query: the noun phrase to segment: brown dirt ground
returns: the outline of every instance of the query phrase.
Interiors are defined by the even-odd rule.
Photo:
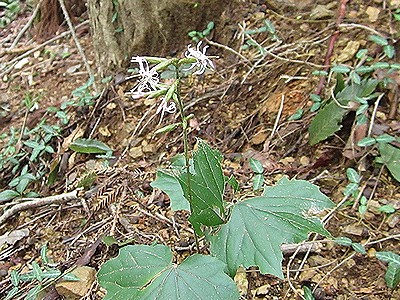
[[[284,280],[261,274],[255,269],[247,271],[248,289],[244,290],[243,299],[300,299],[302,285],[315,287],[315,299],[400,299],[400,292],[386,287],[384,280],[386,265],[374,258],[375,251],[391,251],[399,253],[399,211],[389,217],[376,211],[376,206],[388,203],[399,205],[400,186],[385,169],[381,171],[375,167],[371,156],[349,160],[342,155],[347,140],[353,130],[351,118],[336,136],[315,146],[309,147],[307,129],[313,115],[309,114],[299,121],[287,121],[297,109],[311,106],[308,95],[316,89],[319,78],[309,75],[316,68],[309,63],[322,65],[327,49],[327,41],[335,29],[337,2],[317,1],[332,13],[314,21],[308,13],[318,5],[309,1],[299,1],[300,7],[280,10],[281,6],[270,6],[261,1],[244,1],[230,16],[224,29],[218,27],[213,39],[238,51],[244,42],[238,24],[252,30],[262,25],[264,17],[272,22],[282,43],[277,45],[264,33],[255,37],[264,46],[271,44],[271,50],[282,59],[268,55],[251,70],[239,56],[213,45],[210,52],[221,57],[216,62],[217,72],[198,79],[187,80],[184,99],[195,118],[191,120],[192,144],[195,136],[204,139],[223,153],[226,172],[235,174],[245,188],[251,185],[251,172],[247,162],[250,156],[263,162],[267,184],[273,184],[283,175],[312,181],[337,204],[344,198],[342,192],[347,183],[345,169],[364,165],[363,180],[366,195],[374,194],[369,210],[362,219],[357,211],[357,203],[340,207],[326,225],[334,236],[347,236],[356,242],[366,243],[367,256],[324,240],[308,255],[285,256],[284,267],[290,275]],[[175,115],[166,116],[160,125],[154,108],[157,103],[144,99],[132,100],[125,93],[133,83],[119,85],[109,85],[97,100],[94,107],[69,109],[71,120],[53,146],[58,153],[44,157],[42,163],[47,165],[47,176],[51,165],[63,158],[57,181],[49,187],[44,180],[28,187],[44,196],[55,195],[74,190],[82,179],[93,175],[95,189],[90,189],[91,197],[86,201],[75,201],[22,211],[11,218],[1,228],[0,234],[23,228],[29,229],[29,235],[13,245],[0,248],[0,298],[10,289],[9,273],[11,269],[27,269],[33,261],[40,261],[40,248],[47,242],[50,256],[62,270],[69,269],[103,235],[111,235],[120,241],[132,240],[137,244],[165,243],[174,249],[178,262],[190,253],[194,242],[184,213],[168,210],[169,198],[148,185],[155,177],[156,168],[166,163],[170,157],[182,151],[182,145],[178,131],[157,137],[152,134],[156,128],[174,121]],[[0,106],[0,134],[8,132],[11,127],[21,128],[26,113],[21,101],[27,92],[39,97],[39,109],[27,115],[26,122],[28,128],[34,127],[44,117],[48,123],[57,122],[53,115],[46,113],[46,107],[57,106],[71,98],[71,92],[87,80],[87,74],[72,39],[68,36],[38,50],[21,69],[2,74]],[[383,6],[382,1],[349,1],[344,22],[362,24],[398,40],[400,27],[390,16],[390,9]],[[106,169],[93,156],[73,154],[61,145],[77,134],[102,140],[115,150],[112,166]],[[365,42],[369,32],[364,28],[341,29],[332,60],[336,59],[350,41]],[[117,246],[107,246],[100,243],[87,265],[98,269],[101,264],[117,254]],[[29,13],[24,13],[1,34],[3,50],[8,47],[17,33],[29,18]],[[2,65],[24,52],[23,47],[38,45],[25,37],[16,48],[22,51],[1,56]],[[400,119],[386,120],[390,107],[389,98],[378,107],[380,123],[390,125]],[[84,29],[79,38],[90,62],[94,66],[90,37]],[[12,176],[9,169],[0,170],[0,189],[5,189]],[[94,284],[85,299],[100,299],[105,292]],[[252,64],[260,59],[255,48],[241,52]],[[369,6],[380,10],[379,20],[372,22],[365,12]],[[284,104],[276,132],[271,136],[283,96]],[[380,240],[397,234],[397,239]],[[62,57],[65,52],[71,53],[66,59]],[[330,83],[324,92],[329,93]]]

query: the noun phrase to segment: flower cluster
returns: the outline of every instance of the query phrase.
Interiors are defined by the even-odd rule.
[[[130,92],[132,98],[136,99],[151,95],[153,93],[166,88],[160,82],[159,74],[155,67],[150,68],[148,61],[143,57],[133,57],[130,61],[139,65],[138,75],[139,79],[138,83]],[[190,70],[197,69],[193,74],[198,75],[203,74],[208,69],[215,69],[214,64],[206,54],[208,46],[204,46],[201,50],[201,40],[195,49],[189,44],[185,53],[185,58],[194,60],[186,71]],[[161,114],[161,120],[165,113],[174,113],[176,110],[176,105],[174,101],[167,102],[165,98],[161,98],[162,100],[157,110],[157,114]],[[137,76],[133,76],[129,78],[136,77]]]
[[[191,45],[188,45],[188,49],[185,53],[186,58],[192,58],[196,59],[196,63],[195,61],[187,70],[191,70],[195,68],[198,68],[198,70],[192,74],[197,75],[199,75],[204,73],[206,69],[215,69],[215,67],[213,63],[206,54],[206,49],[207,51],[208,46],[204,46],[202,52],[200,48],[201,47],[202,41],[200,41],[197,45],[196,49],[192,49]]]

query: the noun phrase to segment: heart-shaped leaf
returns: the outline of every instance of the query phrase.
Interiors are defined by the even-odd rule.
[[[283,243],[300,242],[307,239],[309,232],[316,232],[322,235],[329,236],[329,232],[324,229],[319,219],[313,217],[317,213],[334,205],[329,199],[319,191],[318,187],[306,181],[300,180],[290,180],[284,178],[275,186],[266,188],[262,196],[253,198],[237,203],[233,206],[231,218],[220,230],[216,235],[207,237],[211,243],[211,253],[226,263],[229,273],[232,277],[240,266],[248,267],[257,265],[263,274],[268,273],[283,278],[281,267],[282,255],[280,247]]]
[[[107,296],[103,299],[123,300],[144,299],[148,300],[155,299],[212,299],[221,300],[238,299],[239,295],[235,283],[229,276],[224,273],[225,264],[215,257],[200,255],[196,254],[188,258],[179,265],[172,264],[172,254],[167,246],[159,245],[151,246],[139,245],[122,247],[118,256],[103,265],[98,273],[98,278],[99,284],[107,290]]]

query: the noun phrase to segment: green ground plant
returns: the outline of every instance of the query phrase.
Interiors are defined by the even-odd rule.
[[[215,23],[211,21],[212,22],[209,22],[204,30],[200,31],[198,31],[194,30],[189,32],[188,35],[194,42],[198,42],[202,39],[210,35],[215,26]]]
[[[330,99],[325,100],[315,94],[310,95],[313,104],[310,110],[317,113],[313,119],[309,128],[309,132],[310,136],[309,141],[312,146],[329,138],[342,128],[342,120],[351,112],[355,112],[355,126],[364,125],[369,122],[373,122],[373,109],[377,105],[384,95],[384,91],[394,80],[389,76],[400,69],[400,63],[390,62],[394,55],[395,50],[386,38],[378,35],[370,35],[369,40],[383,49],[383,53],[377,60],[368,55],[368,49],[361,49],[357,52],[355,66],[341,65],[337,65],[331,68],[331,75],[336,78],[336,85],[332,90]],[[367,147],[371,150],[375,147],[379,154],[376,158],[376,163],[385,165],[396,180],[400,182],[400,168],[398,163],[400,156],[400,149],[390,144],[392,142],[396,140],[396,138],[387,134],[376,136],[369,135],[357,143],[359,147]],[[373,78],[373,73],[378,71],[385,75],[379,79]],[[318,71],[314,73],[325,76],[329,73]]]
[[[169,167],[158,171],[156,180],[150,185],[154,188],[159,188],[169,196],[172,210],[188,210],[190,214],[189,221],[194,229],[197,253],[190,256],[180,263],[174,263],[172,249],[162,244],[144,245],[128,245],[120,249],[119,255],[103,264],[97,275],[99,284],[107,290],[106,299],[239,299],[239,293],[233,279],[239,267],[257,266],[262,274],[271,274],[283,279],[281,245],[285,243],[298,243],[307,239],[309,233],[315,232],[325,236],[330,236],[317,216],[321,211],[334,205],[315,185],[303,180],[288,179],[284,177],[274,186],[265,186],[260,179],[255,180],[254,190],[262,190],[257,197],[243,198],[236,193],[234,199],[226,200],[225,191],[227,185],[231,185],[235,191],[240,191],[239,184],[233,177],[224,176],[222,166],[223,156],[219,151],[210,147],[205,141],[198,139],[195,149],[191,151],[188,139],[188,120],[193,116],[187,115],[181,95],[181,85],[184,81],[184,76],[190,71],[195,75],[202,74],[208,69],[214,69],[213,63],[206,55],[206,46],[202,50],[200,41],[195,50],[189,46],[184,58],[148,58],[136,57],[131,60],[139,65],[139,82],[131,92],[133,98],[146,97],[160,98],[160,105],[157,112],[162,115],[178,111],[181,121],[161,128],[157,132],[167,132],[181,127],[183,134],[184,153],[173,158]],[[263,167],[258,161],[252,160],[250,164],[256,176],[262,177]],[[171,76],[171,69],[174,76],[166,83],[161,82],[159,74],[166,70]],[[200,254],[200,243],[209,246],[209,255]]]
[[[0,18],[0,28],[4,28],[8,26],[16,17],[21,10],[20,0],[3,0],[5,1],[0,1],[0,6],[3,10],[4,8],[4,13]]]
[[[13,287],[8,293],[4,300],[9,300],[14,299],[24,293],[21,288],[22,283],[28,282],[34,285],[25,295],[24,300],[33,300],[38,299],[38,294],[42,291],[47,287],[54,283],[61,278],[67,281],[76,281],[80,279],[72,274],[64,274],[60,270],[56,268],[57,264],[52,263],[47,254],[47,245],[43,245],[40,252],[41,258],[42,266],[35,261],[31,262],[31,270],[27,272],[22,273],[15,270],[11,271],[10,277]]]
[[[32,128],[28,128],[25,124],[20,128],[12,128],[0,137],[3,142],[3,146],[0,152],[0,170],[5,173],[11,173],[12,177],[7,184],[8,188],[0,192],[0,202],[11,200],[18,197],[37,197],[39,194],[28,189],[31,184],[43,178],[49,170],[49,165],[47,162],[55,152],[53,145],[61,136],[62,132],[62,127],[69,124],[70,119],[68,113],[68,107],[80,107],[93,105],[95,100],[99,95],[93,93],[92,88],[94,80],[92,77],[87,82],[73,91],[71,99],[61,104],[60,107],[51,107],[47,108],[47,112],[56,116],[59,121],[52,125],[45,116],[39,123]],[[86,140],[78,140],[71,144],[71,149],[76,152],[97,154],[99,158],[103,158],[108,159],[112,157],[112,150],[105,144],[95,140],[88,139]],[[26,93],[22,101],[22,104],[25,110],[25,119],[27,119],[28,115],[39,108],[39,100],[42,95],[35,95],[31,93]],[[52,167],[50,170],[48,181],[49,185],[55,180],[57,167]]]

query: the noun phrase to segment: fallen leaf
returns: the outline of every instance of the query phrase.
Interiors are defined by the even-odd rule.
[[[29,230],[27,229],[22,229],[20,230],[16,230],[3,234],[5,235],[0,236],[0,247],[1,249],[3,245],[7,244],[11,246],[12,246],[18,241],[29,235]]]

